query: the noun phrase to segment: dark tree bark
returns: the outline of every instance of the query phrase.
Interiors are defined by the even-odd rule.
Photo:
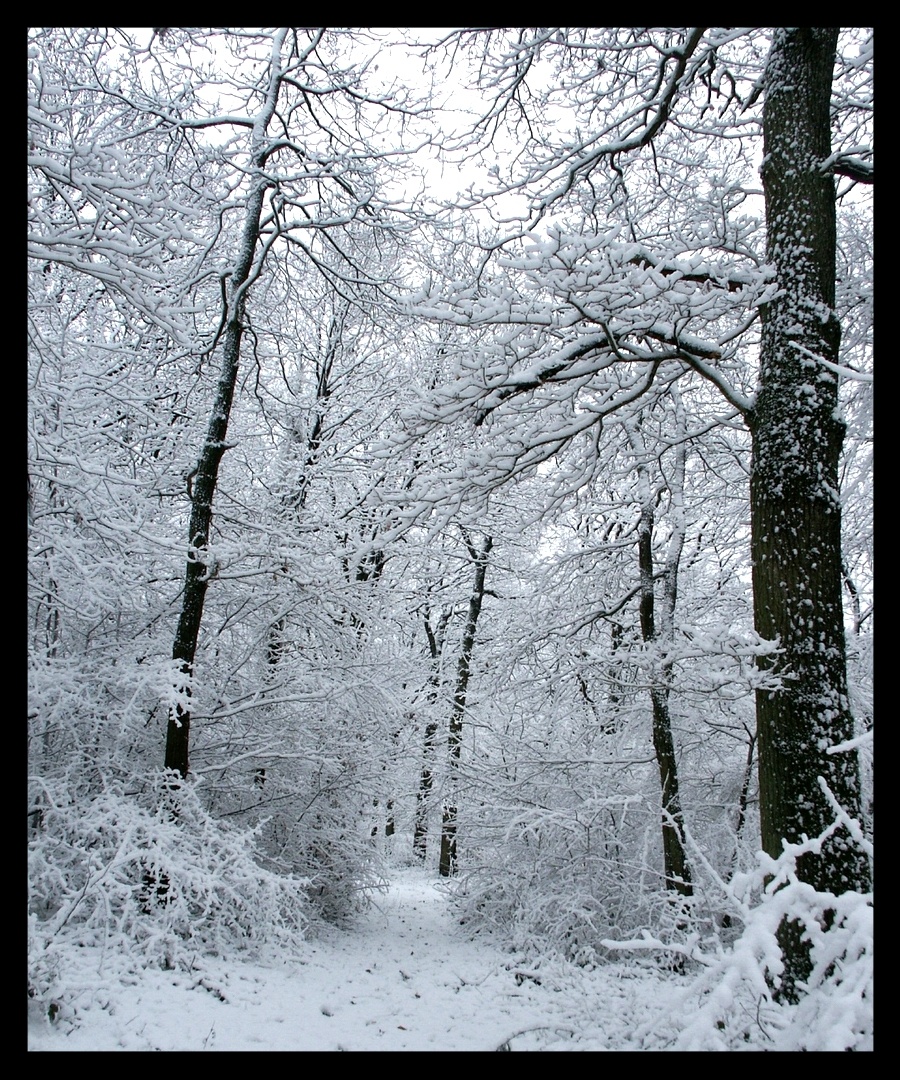
[[[606,733],[613,733],[618,729],[619,713],[622,702],[622,681],[620,657],[624,640],[625,628],[620,622],[612,621],[610,625],[610,662],[608,674],[608,704],[610,716],[603,728]]]
[[[221,459],[227,447],[225,440],[239,364],[242,327],[243,295],[231,309],[224,342],[222,367],[208,432],[193,479],[191,494],[192,505],[189,528],[189,550],[181,611],[173,647],[173,659],[177,661],[187,687],[185,699],[190,698],[190,683],[208,583],[215,572],[215,565],[209,554],[209,540],[212,521],[212,507]],[[188,773],[191,711],[188,705],[178,705],[170,711],[167,732],[165,767],[177,771],[183,779]],[[243,276],[245,281],[249,270],[249,260]],[[263,195],[260,191],[258,201],[260,207]],[[235,280],[235,287],[243,283]]]
[[[757,733],[748,731],[748,741],[746,762],[738,802],[738,812],[735,825],[735,852],[732,865],[737,868],[738,847],[746,819],[747,808],[750,800],[750,792],[754,771],[754,756],[757,740]]]
[[[476,632],[484,594],[486,569],[493,542],[492,536],[485,537],[481,547],[477,549],[465,533],[465,541],[475,569],[473,584],[457,669],[455,689],[449,727],[448,750],[450,771],[449,786],[450,795],[443,809],[439,872],[441,876],[450,877],[457,871],[457,786],[463,722]]]
[[[780,688],[757,691],[762,848],[776,858],[784,845],[819,836],[835,822],[836,813],[820,781],[851,818],[860,819],[860,779],[856,752],[829,754],[827,749],[853,737],[854,726],[848,700],[842,600],[841,521],[838,468],[845,428],[837,413],[837,380],[824,362],[839,362],[840,326],[835,311],[836,209],[834,179],[820,168],[830,154],[830,102],[838,29],[775,29],[765,75],[763,175],[768,233],[768,260],[777,272],[778,293],[764,311],[758,396],[749,417],[753,444],[751,485],[753,584],[756,629],[764,638],[778,642],[778,653],[761,659],[762,670],[781,677]],[[870,888],[869,860],[842,826],[822,843],[821,852],[802,854],[796,867],[800,879],[820,890],[836,893]],[[786,923],[781,932],[786,968],[782,992],[789,999],[795,996],[795,984],[809,973],[809,952],[795,923]]]
[[[672,662],[654,660],[650,689],[653,723],[653,743],[660,777],[663,817],[662,832],[665,881],[667,888],[683,896],[692,896],[691,874],[683,840],[683,814],[680,799],[677,762],[669,706]],[[672,645],[679,565],[683,541],[683,522],[675,522],[662,576],[661,626],[657,627],[652,540],[654,524],[653,492],[644,478],[644,497],[638,529],[640,584],[640,625],[644,642],[665,648]],[[684,448],[682,444],[677,449],[676,482],[680,499],[684,468]],[[646,474],[646,466],[640,465],[639,472]]]
[[[266,104],[253,125],[256,141],[251,164],[255,175],[248,198],[239,251],[229,282],[220,374],[206,438],[189,488],[191,500],[188,556],[181,612],[173,646],[173,658],[179,665],[186,689],[183,697],[184,703],[172,708],[169,715],[165,756],[165,769],[178,771],[182,779],[188,774],[191,713],[189,705],[191,679],[208,583],[215,574],[215,563],[209,549],[213,502],[222,457],[228,448],[226,437],[240,361],[244,329],[243,314],[252,273],[265,194],[270,182],[261,173],[270,149],[264,134],[276,107],[280,74],[279,54],[283,36],[282,32],[277,36],[271,64],[271,77]]]
[[[451,613],[451,608],[443,608],[435,628],[431,625],[429,613],[424,620],[432,667],[426,699],[427,716],[424,736],[423,759],[417,794],[413,842],[413,852],[419,858],[424,860],[427,853],[428,813],[433,781],[434,750],[437,731],[437,719],[435,713],[439,696],[441,659],[446,629]]]

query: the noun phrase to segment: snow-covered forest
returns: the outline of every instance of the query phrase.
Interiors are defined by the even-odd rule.
[[[872,1023],[872,32],[864,28],[34,28],[28,31],[28,1017],[49,1031],[78,1032],[89,1014],[85,956],[105,988],[155,973],[202,973],[204,963],[275,963],[350,925],[401,871],[432,875],[459,932],[503,951],[526,982],[552,969],[588,992],[602,973],[647,972],[687,1003],[662,1033],[603,1049],[872,1050]],[[566,1027],[572,1049],[598,1049],[587,1006]]]

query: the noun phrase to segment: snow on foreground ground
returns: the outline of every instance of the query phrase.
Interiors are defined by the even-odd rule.
[[[589,972],[562,964],[541,966],[539,984],[508,954],[485,940],[468,941],[452,917],[435,878],[417,868],[396,871],[389,890],[348,930],[333,929],[306,944],[302,955],[278,958],[268,964],[207,960],[195,972],[146,970],[130,986],[106,976],[101,952],[85,952],[80,974],[85,993],[76,1004],[78,1025],[31,1016],[27,1048],[32,1051],[448,1051],[641,1049],[630,1041],[637,1029],[666,1013],[666,1002],[679,1009],[672,976],[624,963]]]

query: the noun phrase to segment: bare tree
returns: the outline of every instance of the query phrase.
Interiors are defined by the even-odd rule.
[[[476,544],[465,530],[463,536],[473,569],[473,579],[457,666],[448,733],[449,789],[443,808],[439,873],[445,877],[453,876],[457,868],[458,778],[464,718],[466,713],[468,690],[476,639],[477,628],[485,591],[485,581],[489,557],[493,544],[492,536],[485,536],[480,544]]]
[[[654,509],[658,493],[651,484],[645,451],[638,426],[632,425],[629,436],[636,457],[640,502],[640,515],[638,527],[638,553],[640,580],[640,622],[642,638],[650,650],[661,650],[662,656],[652,655],[649,688],[653,717],[653,742],[660,779],[663,817],[662,827],[664,866],[667,887],[687,897],[692,894],[690,866],[685,847],[683,810],[679,789],[678,762],[673,734],[669,701],[672,678],[675,618],[678,594],[678,576],[685,535],[683,499],[686,449],[684,442],[684,414],[677,397],[677,387],[672,392],[680,422],[674,436],[676,443],[674,469],[667,483],[676,511],[661,576],[661,595],[657,603],[653,549]]]

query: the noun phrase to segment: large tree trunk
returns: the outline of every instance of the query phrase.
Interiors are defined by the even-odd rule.
[[[830,99],[838,30],[817,28],[775,29],[765,76],[763,175],[768,233],[768,259],[777,272],[778,293],[764,311],[759,391],[750,418],[753,446],[751,486],[753,585],[756,629],[764,638],[778,642],[778,653],[761,660],[762,669],[781,678],[781,686],[757,691],[762,848],[776,858],[784,844],[822,835],[837,818],[830,795],[856,820],[860,813],[860,780],[856,752],[829,753],[828,749],[854,737],[854,725],[848,702],[841,583],[841,507],[837,475],[845,427],[837,414],[837,379],[825,363],[839,361],[840,324],[834,311],[836,227],[834,180],[820,168],[830,154]],[[821,852],[803,854],[797,864],[798,877],[820,890],[836,893],[870,888],[869,860],[841,826],[823,842]],[[808,946],[802,945],[796,923],[781,928],[786,967],[783,993],[793,998],[795,983],[809,972]]]
[[[447,878],[457,871],[457,855],[458,774],[462,734],[462,724],[466,706],[468,686],[477,625],[484,595],[486,568],[493,541],[491,536],[485,537],[481,548],[476,548],[464,533],[467,547],[475,568],[474,578],[457,670],[457,675],[449,728],[448,748],[450,772],[449,783],[449,796],[443,808],[439,874]]]

